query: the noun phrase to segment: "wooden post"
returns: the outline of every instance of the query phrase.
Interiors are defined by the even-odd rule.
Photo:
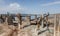
[[[59,20],[59,36],[60,34],[60,19]],[[60,16],[58,17],[60,18]]]
[[[43,21],[43,13],[42,15],[42,28],[44,24]]]
[[[22,18],[21,14],[17,14],[16,17],[17,15],[18,26],[17,25],[18,30],[17,28],[18,32],[17,30],[17,36],[20,36],[20,31],[22,27]]]
[[[37,15],[35,15],[35,19],[37,19]]]
[[[31,16],[29,16],[29,19],[31,25]]]
[[[20,30],[22,23],[22,19],[21,14],[17,14],[16,17],[17,15],[18,23],[18,27]]]
[[[60,34],[60,19],[59,20],[59,36]],[[58,17],[60,18],[60,16]]]
[[[28,23],[26,24],[31,24],[30,20],[31,18],[29,14],[28,16],[27,14],[26,19]]]
[[[58,17],[58,36],[59,36],[59,15]]]
[[[48,26],[48,16],[46,16],[46,25],[47,29],[49,29]]]
[[[35,21],[37,25],[37,31],[39,28],[39,24],[37,22],[37,15],[35,15]]]
[[[56,36],[56,22],[57,16],[55,15],[54,19],[55,17],[54,22],[54,36]]]
[[[6,25],[8,25],[8,17],[6,17],[5,22]]]
[[[37,30],[41,29],[40,28],[41,21],[42,19],[42,15],[41,17],[37,22],[37,27],[38,29]]]
[[[29,24],[31,24],[31,20],[30,22],[31,18],[31,16],[29,14],[28,18],[29,20]]]

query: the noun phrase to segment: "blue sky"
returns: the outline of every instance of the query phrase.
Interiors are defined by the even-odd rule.
[[[5,13],[9,12],[12,13],[16,13],[29,14],[38,14],[47,13],[48,12],[52,14],[56,13],[60,13],[60,0],[0,0],[0,11],[1,13]]]

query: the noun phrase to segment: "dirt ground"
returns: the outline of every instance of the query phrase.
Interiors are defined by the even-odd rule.
[[[47,30],[47,27],[43,28],[41,26],[39,30],[37,30],[37,26],[36,25],[32,25],[22,28],[24,29],[17,30],[17,27],[16,27],[12,25],[10,25],[0,24],[0,36],[53,36],[53,33],[49,33],[49,31],[52,31],[54,30],[51,30],[52,28],[50,30]],[[38,33],[39,33],[39,34],[38,35]]]

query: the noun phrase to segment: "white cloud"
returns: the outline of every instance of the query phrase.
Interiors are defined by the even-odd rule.
[[[0,12],[4,13],[7,12],[12,12],[13,13],[20,12],[24,11],[24,8],[21,7],[20,4],[16,3],[10,3],[9,5],[2,7],[0,7]]]
[[[42,6],[48,6],[53,5],[60,4],[60,1],[56,1],[58,2],[53,2],[45,4],[40,5]]]
[[[8,9],[13,10],[21,10],[23,8],[17,3],[13,3],[9,5],[8,8]]]
[[[17,9],[15,8],[20,8],[20,5],[16,3],[12,3],[14,4],[10,4],[9,6],[10,8],[14,8]]]

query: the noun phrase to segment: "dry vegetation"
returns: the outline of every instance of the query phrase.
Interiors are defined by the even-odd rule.
[[[49,19],[48,21],[49,25],[49,29],[48,30],[46,24],[47,20],[48,19],[44,19],[42,18],[41,20],[41,18],[37,20],[36,19],[32,21],[34,22],[30,21],[30,19],[28,18],[26,18],[26,21],[21,21],[21,19],[20,15],[17,15],[18,19],[17,17],[18,21],[17,19],[18,23],[17,24],[19,25],[15,26],[14,26],[12,21],[8,21],[12,19],[11,18],[10,16],[7,22],[5,21],[4,23],[0,23],[0,36],[53,36],[54,34],[54,22],[53,24],[54,20],[53,19]],[[46,21],[43,25],[45,26],[43,28],[40,24],[42,23],[42,20],[45,20]],[[13,25],[8,25],[8,24],[12,24]],[[60,28],[60,26],[56,27],[58,28],[59,27]],[[32,25],[30,24],[35,23]],[[39,21],[38,22],[38,20],[39,20]],[[51,21],[51,20],[52,20],[53,21]],[[49,23],[49,21],[50,21],[50,22]],[[9,22],[11,23],[8,23]],[[16,22],[15,21],[15,23],[16,23]],[[52,22],[52,25],[51,23]],[[22,24],[23,24],[23,25],[22,26]],[[36,24],[36,25],[35,26],[35,24]],[[60,29],[59,29],[59,30],[60,30]]]

